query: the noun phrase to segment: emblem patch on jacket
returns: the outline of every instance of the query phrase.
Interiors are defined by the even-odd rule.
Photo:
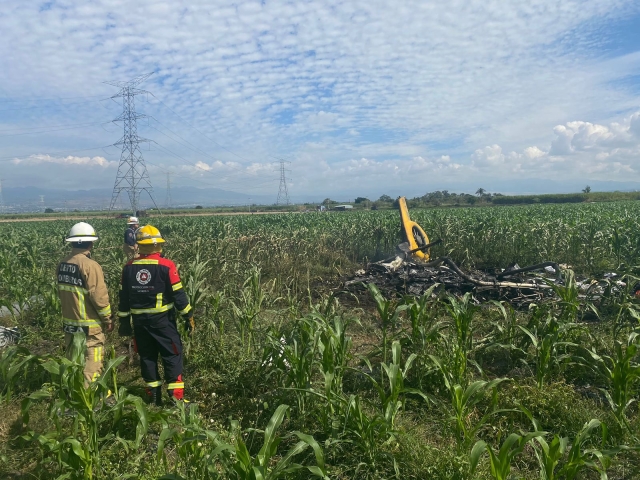
[[[146,269],[142,269],[136,273],[136,280],[137,280],[139,284],[144,285],[148,284],[150,282],[151,278],[151,273]]]

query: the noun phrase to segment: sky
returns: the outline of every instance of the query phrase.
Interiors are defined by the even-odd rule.
[[[635,0],[472,0],[441,2],[422,0],[209,1],[107,0],[89,2],[4,0],[0,15],[0,63],[0,176],[3,188],[30,186],[75,190],[113,187],[119,160],[123,124],[111,122],[123,111],[117,88],[103,82],[124,81],[152,72],[138,87],[148,92],[136,97],[136,110],[148,116],[138,120],[138,135],[151,141],[140,144],[154,189],[165,187],[168,171],[174,187],[218,188],[264,195],[279,193],[279,161],[285,160],[287,184],[292,199],[415,196],[438,190],[474,193],[480,187],[492,192],[513,193],[568,191],[592,183],[633,188],[640,179],[640,3]]]

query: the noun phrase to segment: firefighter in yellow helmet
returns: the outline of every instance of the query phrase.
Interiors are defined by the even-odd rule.
[[[66,350],[68,358],[74,358],[72,349],[74,334],[83,334],[86,338],[86,347],[84,377],[87,385],[101,374],[104,355],[105,331],[113,331],[113,325],[107,287],[104,280],[104,276],[101,266],[90,257],[93,244],[98,238],[92,226],[81,221],[72,227],[65,241],[71,244],[71,252],[58,264],[57,275],[58,292],[61,302]]]
[[[157,228],[148,225],[139,229],[136,234],[139,256],[126,264],[122,273],[118,315],[120,319],[119,334],[123,336],[133,335],[136,350],[140,357],[141,373],[147,387],[148,401],[162,405],[161,382],[158,369],[158,355],[162,359],[165,379],[169,396],[176,400],[184,400],[184,391],[182,345],[176,322],[178,314],[182,317],[188,330],[192,331],[194,327],[193,312],[175,265],[172,261],[162,257],[162,246],[165,242]]]

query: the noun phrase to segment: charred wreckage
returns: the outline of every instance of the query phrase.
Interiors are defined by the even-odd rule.
[[[440,289],[456,294],[471,292],[477,302],[492,300],[506,301],[518,308],[525,308],[532,304],[557,298],[556,286],[564,287],[566,282],[562,271],[570,267],[550,261],[524,267],[513,264],[504,269],[463,271],[450,257],[431,258],[430,248],[441,243],[441,239],[431,242],[422,227],[410,218],[405,197],[400,197],[398,202],[401,220],[401,228],[404,241],[397,246],[395,256],[369,264],[344,281],[344,288],[353,293],[363,292],[368,284],[373,283],[388,296],[409,295],[420,296],[434,285],[438,285],[436,291]],[[600,281],[586,278],[575,281],[581,297],[595,299],[607,288],[613,284],[615,288],[626,288],[626,283],[619,279],[617,273],[607,273]],[[640,293],[640,283],[633,288]]]

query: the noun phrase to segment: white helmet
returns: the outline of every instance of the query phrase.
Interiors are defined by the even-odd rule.
[[[128,225],[135,224],[139,224],[138,218],[134,216],[130,216],[127,223]]]
[[[64,240],[67,242],[75,242],[79,243],[84,242],[93,242],[99,239],[93,227],[87,223],[83,222],[79,222],[71,227],[68,237]]]

